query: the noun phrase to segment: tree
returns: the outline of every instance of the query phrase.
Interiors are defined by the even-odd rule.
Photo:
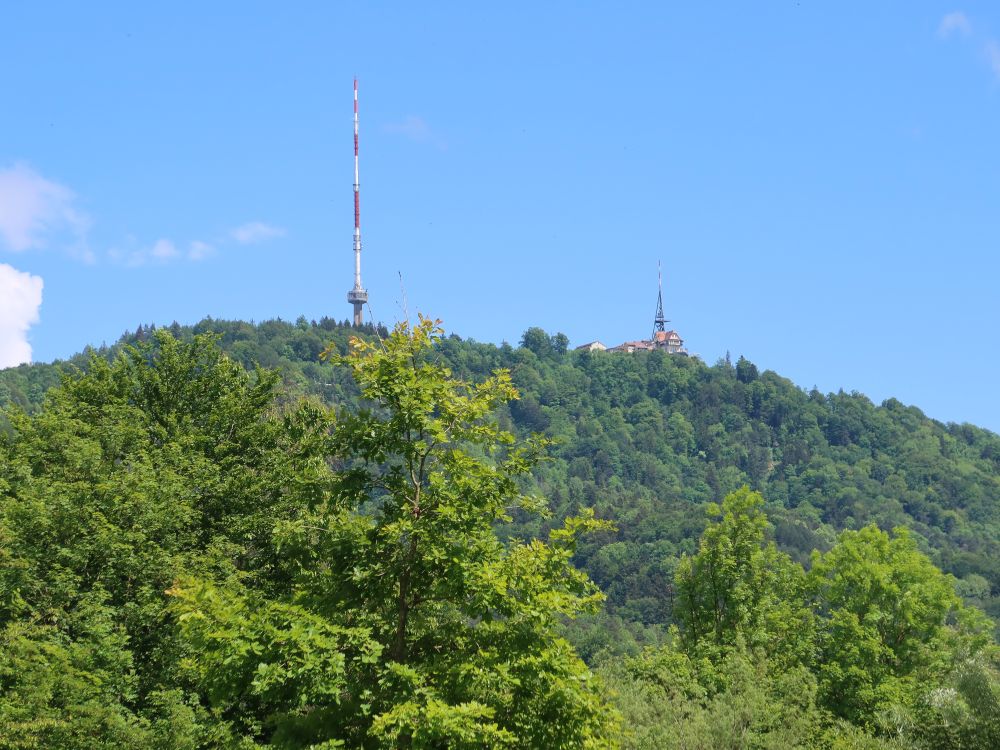
[[[521,337],[521,346],[532,351],[538,356],[544,358],[557,354],[565,354],[569,346],[569,337],[564,333],[558,333],[550,337],[543,329],[532,325]]]
[[[183,343],[158,330],[150,342],[124,349],[112,363],[93,355],[86,372],[67,376],[35,416],[10,412],[13,433],[0,444],[0,747],[156,747],[160,735],[172,738],[170,747],[191,747],[212,737],[181,664],[186,654],[167,610],[166,590],[178,574],[195,572],[221,580],[235,569],[255,586],[274,581],[274,558],[270,536],[276,520],[293,509],[286,501],[293,486],[298,498],[312,494],[327,472],[317,451],[323,422],[315,410],[304,408],[281,415],[274,410],[278,379],[274,373],[249,373],[223,354],[209,335]]]
[[[735,366],[708,367],[697,358],[669,357],[658,351],[633,357],[536,355],[530,351],[452,338],[441,348],[442,360],[468,381],[482,381],[497,367],[510,368],[521,396],[510,429],[520,435],[539,430],[561,439],[537,477],[539,491],[553,500],[557,521],[583,503],[601,515],[620,519],[620,533],[586,540],[575,560],[586,571],[602,542],[634,542],[636,558],[657,558],[662,542],[690,552],[704,524],[699,507],[747,484],[760,491],[770,506],[781,509],[775,525],[807,527],[811,534],[777,538],[778,547],[805,561],[814,547],[830,548],[842,528],[860,528],[872,522],[887,530],[904,524],[928,544],[936,565],[960,578],[976,574],[990,583],[973,604],[1000,617],[1000,502],[1000,436],[968,425],[945,425],[891,398],[878,407],[856,392],[833,395],[804,391],[771,372],[744,386],[735,378]],[[349,335],[361,333],[326,319],[306,332],[291,322],[268,321],[257,324],[212,319],[179,330],[185,339],[200,331],[220,334],[220,345],[235,361],[251,368],[256,361],[279,368],[282,378],[279,401],[286,403],[306,394],[330,404],[355,404],[358,392],[347,370],[316,362],[324,343],[334,340],[345,353]],[[37,397],[58,381],[62,364],[38,364],[0,371],[11,402],[33,414],[41,405]],[[608,583],[607,610],[639,624],[630,602],[662,597],[663,584],[643,575],[639,565],[622,570],[622,580]],[[687,455],[670,449],[674,433],[619,426],[631,409],[644,403],[662,411],[664,420],[679,413],[692,425],[696,447]],[[541,526],[534,517],[516,516],[514,527],[519,535],[533,534]],[[612,473],[584,471],[601,450]],[[72,362],[85,367],[84,356]],[[0,415],[0,432],[8,429]]]
[[[732,651],[715,666],[693,659],[669,645],[647,650],[635,657],[602,665],[601,671],[624,718],[623,746],[632,750],[669,750],[751,748],[766,750],[827,746],[822,740],[825,728],[825,716],[815,703],[816,680],[809,670],[802,666],[785,669],[766,659],[743,651]]]
[[[986,659],[973,659],[960,664],[945,687],[937,687],[923,694],[912,714],[912,723],[904,728],[917,748],[929,750],[994,750],[1000,746],[1000,673],[995,662],[991,666]]]
[[[559,332],[551,337],[551,346],[554,353],[558,355],[564,354],[568,350],[569,338],[563,332]]]
[[[509,522],[511,512],[539,512],[542,503],[521,493],[519,483],[540,458],[545,443],[538,438],[519,444],[489,418],[498,405],[518,396],[504,370],[475,386],[456,379],[435,357],[441,329],[424,318],[412,329],[401,323],[381,345],[353,339],[349,356],[332,358],[350,367],[367,406],[356,412],[342,412],[329,442],[333,459],[340,467],[329,495],[301,517],[281,525],[278,542],[292,584],[285,597],[261,598],[236,577],[223,586],[185,578],[173,589],[186,634],[195,649],[204,684],[217,710],[247,737],[283,747],[510,747],[583,748],[610,746],[615,713],[601,702],[590,672],[555,630],[560,618],[594,610],[603,595],[571,562],[579,533],[608,526],[585,513],[552,530],[546,540],[500,542],[493,526]]]
[[[758,368],[753,363],[742,356],[741,355],[736,365],[736,374],[737,380],[743,383],[750,383],[757,379],[759,375]]]
[[[997,652],[989,634],[992,624],[982,614],[963,608],[953,589],[954,581],[932,565],[902,528],[892,538],[875,527],[845,533],[827,554],[815,553],[810,574],[764,541],[767,525],[760,496],[743,488],[712,509],[696,555],[682,558],[678,564],[676,617],[680,628],[669,632],[666,644],[624,661],[607,662],[600,668],[624,717],[626,748],[828,747],[843,748],[994,748],[1000,735],[1000,676],[995,667]]]
[[[521,346],[533,352],[540,357],[546,357],[552,353],[552,342],[548,334],[541,327],[531,327],[524,331],[521,341]]]
[[[666,425],[666,438],[672,447],[678,454],[686,456],[692,453],[697,446],[693,427],[681,412],[673,412],[668,419]]]
[[[822,622],[819,641],[821,656],[818,668],[821,681],[821,696],[831,711],[861,725],[871,725],[878,711],[892,704],[912,705],[926,684],[942,680],[958,661],[979,652],[989,640],[986,618],[962,607],[951,577],[942,573],[919,549],[906,529],[897,529],[892,536],[872,525],[857,531],[843,531],[836,545],[825,554],[815,553],[808,583]],[[957,627],[947,627],[950,619]]]
[[[724,653],[734,647],[761,649],[780,662],[795,664],[808,661],[814,621],[803,599],[804,572],[786,555],[778,551],[773,542],[765,543],[765,533],[769,525],[762,508],[763,500],[759,494],[744,487],[724,498],[721,507],[711,503],[708,513],[712,519],[702,535],[697,554],[680,559],[676,575],[677,598],[674,611],[686,649],[692,654],[706,646],[717,653]]]

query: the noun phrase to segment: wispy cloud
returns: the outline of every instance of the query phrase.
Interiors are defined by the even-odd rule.
[[[168,238],[161,238],[151,245],[146,246],[140,245],[134,237],[127,237],[124,245],[111,248],[106,254],[111,262],[131,267],[139,267],[149,265],[161,265],[185,260],[193,262],[203,261],[213,255],[228,244],[250,245],[285,235],[285,229],[257,221],[247,223],[226,232],[223,236],[210,241],[195,239],[187,243],[180,243]]]
[[[58,244],[75,256],[85,261],[93,261],[93,254],[87,249],[86,236],[91,223],[89,217],[76,206],[76,196],[70,189],[39,174],[26,164],[18,163],[0,170],[0,244],[16,253]]]
[[[252,221],[235,228],[230,231],[230,237],[240,244],[254,244],[285,235],[285,230],[279,227],[273,226],[260,221]]]
[[[972,32],[972,24],[966,15],[960,11],[953,11],[943,16],[938,27],[938,34],[942,37],[947,38],[956,34],[964,36],[969,36]]]
[[[149,252],[150,256],[155,259],[163,261],[170,260],[179,256],[179,252],[173,242],[169,240],[161,238],[153,245]]]
[[[190,243],[187,256],[190,260],[197,261],[205,259],[214,253],[215,247],[208,243],[199,240],[195,240]]]
[[[938,26],[938,35],[945,39],[957,36],[968,38],[970,43],[979,48],[984,59],[995,77],[1000,81],[1000,43],[996,38],[974,33],[973,24],[966,14],[960,11],[954,11],[943,16]]]
[[[993,39],[989,39],[985,46],[985,53],[989,64],[995,76],[1000,80],[1000,43]]]
[[[0,369],[31,361],[32,350],[27,335],[29,328],[39,320],[39,310],[42,300],[43,281],[41,277],[22,272],[6,264],[0,264]]]
[[[433,131],[424,118],[412,114],[406,116],[401,122],[385,124],[382,128],[384,132],[402,136],[414,142],[430,144],[442,150],[447,149],[447,143]]]
[[[112,262],[124,264],[129,267],[138,267],[153,263],[161,265],[178,259],[181,255],[176,245],[171,239],[161,238],[151,245],[136,247],[135,238],[129,236],[125,249],[114,247],[108,251],[107,256]]]
[[[96,263],[97,257],[88,244],[88,233],[92,222],[89,216],[79,208],[76,194],[67,186],[45,177],[26,164],[18,162],[8,167],[0,167],[0,250],[19,252],[57,247],[84,263]],[[150,245],[142,245],[135,237],[125,237],[121,243],[105,252],[111,262],[133,267],[174,262],[179,260],[202,261],[227,244],[249,245],[280,237],[286,233],[284,229],[261,221],[251,221],[230,230],[210,241],[195,238],[186,244],[162,237]]]
[[[426,121],[421,117],[414,115],[407,115],[402,122],[386,124],[383,129],[388,133],[401,135],[413,141],[422,142],[427,140],[430,136],[430,128]]]

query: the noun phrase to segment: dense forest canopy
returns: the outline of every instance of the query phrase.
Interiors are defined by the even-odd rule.
[[[808,392],[742,358],[714,364],[657,353],[569,352],[567,337],[530,328],[517,348],[444,337],[428,322],[391,331],[301,320],[253,324],[208,320],[192,327],[140,328],[115,345],[54,365],[24,366],[0,372],[0,624],[0,747],[661,747],[994,747],[1000,735],[994,623],[1000,602],[1000,437],[969,425],[943,425],[892,399],[877,407],[860,394]]]
[[[584,543],[577,559],[609,596],[608,611],[633,629],[670,620],[672,561],[680,552],[691,552],[704,523],[703,507],[746,484],[764,496],[777,545],[804,564],[813,549],[828,549],[839,531],[874,523],[886,530],[905,525],[920,547],[939,567],[957,577],[963,598],[1000,617],[1000,436],[968,424],[942,424],[891,398],[877,406],[860,393],[806,391],[742,358],[708,365],[695,358],[674,357],[655,352],[627,355],[567,351],[567,338],[535,329],[525,332],[521,346],[497,346],[449,336],[436,349],[456,375],[468,380],[484,380],[497,368],[508,368],[521,397],[498,410],[501,423],[522,437],[536,431],[554,440],[550,459],[534,469],[534,490],[549,499],[555,520],[588,506],[615,521],[619,529]],[[319,359],[330,342],[345,354],[352,328],[329,318],[315,323],[302,318],[295,322],[273,321],[255,324],[207,319],[192,327],[173,325],[168,329],[181,338],[211,331],[229,356],[246,367],[276,368],[282,377],[281,399],[312,396],[329,405],[355,404],[358,390],[347,372]],[[66,368],[85,367],[85,354],[63,363],[22,366],[0,372],[0,406],[12,404],[33,412]],[[144,326],[123,336],[120,344],[148,339],[152,329]],[[542,534],[545,522],[523,522],[520,534]],[[366,327],[366,336],[388,333]]]

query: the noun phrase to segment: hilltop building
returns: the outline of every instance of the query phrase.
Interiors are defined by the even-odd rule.
[[[683,347],[683,341],[677,332],[673,330],[667,331],[655,331],[652,342],[656,348],[661,349],[670,354],[688,354],[687,350]]]
[[[650,351],[656,348],[652,341],[641,340],[635,341],[627,341],[617,346],[608,349],[608,351],[616,353],[633,353],[637,351]]]
[[[576,351],[604,351],[608,349],[603,343],[598,340],[595,340],[576,347],[575,348]]]
[[[687,356],[688,352],[684,345],[684,341],[676,331],[666,329],[666,323],[671,322],[664,317],[662,294],[662,273],[658,271],[658,298],[656,312],[654,318],[654,328],[650,340],[627,341],[606,351],[620,353],[633,353],[639,351],[646,351],[661,350],[667,353]],[[576,349],[587,349],[593,351],[600,342],[591,342]],[[600,348],[604,348],[602,344]]]

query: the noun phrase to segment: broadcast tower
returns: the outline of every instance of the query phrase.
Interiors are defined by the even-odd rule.
[[[368,302],[368,294],[362,285],[361,276],[361,248],[358,149],[359,138],[358,133],[358,92],[357,77],[354,81],[354,227],[353,244],[355,264],[354,279],[354,286],[347,294],[347,300],[353,307],[353,326],[360,326],[363,321],[363,306]]]

